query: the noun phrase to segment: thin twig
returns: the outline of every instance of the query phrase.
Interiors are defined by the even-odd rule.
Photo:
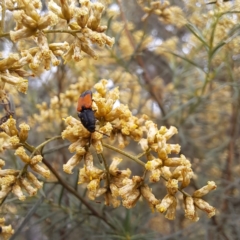
[[[104,143],[102,143],[102,145],[121,154],[133,160],[144,167],[145,167],[145,163],[140,160],[136,157],[130,154],[115,147],[114,147],[111,145]]]
[[[70,186],[69,186],[67,182],[65,182],[54,168],[53,168],[51,164],[47,162],[45,158],[43,158],[42,161],[49,169],[54,175],[58,180],[61,185],[67,190],[80,200],[89,210],[92,214],[94,216],[98,218],[103,220],[107,225],[113,229],[115,229],[115,227],[110,223],[109,223],[105,217],[101,215],[82,197]],[[56,139],[60,138],[60,136],[56,136],[48,140],[41,144],[36,148],[35,148],[25,142],[24,147],[25,147],[32,153],[31,156],[33,156],[38,150],[49,142]]]
[[[33,150],[31,154],[30,159],[36,154],[34,153],[38,153],[36,152],[41,149],[43,147],[48,143],[54,140],[58,139],[62,139],[62,137],[60,136],[56,136],[54,137],[49,139],[39,145]]]
[[[105,158],[101,152],[100,155],[103,160],[104,166],[106,170],[107,174],[107,179],[106,177],[107,183],[107,187],[111,186],[110,185],[110,180],[109,171],[109,167],[107,162]]]
[[[92,215],[104,221],[110,228],[115,229],[115,228],[112,224],[108,222],[106,218],[98,213],[85,199],[81,196],[66,182],[65,182],[55,169],[53,168],[51,164],[47,162],[45,158],[43,158],[42,162],[46,165],[58,180],[61,185],[68,191],[71,193],[81,201],[81,203],[85,205],[88,210],[92,213]]]
[[[121,154],[131,159],[139,164],[145,168],[145,163],[143,162],[139,159],[137,158],[139,157],[136,157],[130,154],[119,149],[114,147],[111,145],[104,143],[102,143],[103,145],[104,146]],[[179,188],[178,189],[179,193],[180,192],[187,197],[191,196],[183,190]],[[161,176],[163,180],[164,179],[166,181],[168,181],[168,179],[163,176]]]

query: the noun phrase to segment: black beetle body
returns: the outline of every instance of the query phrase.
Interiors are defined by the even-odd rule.
[[[79,117],[82,124],[88,131],[92,133],[95,132],[95,127],[96,119],[94,115],[94,111],[91,109],[82,108],[84,109],[79,113],[78,112],[78,117]]]

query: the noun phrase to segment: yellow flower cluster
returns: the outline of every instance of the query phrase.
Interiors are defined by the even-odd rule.
[[[23,77],[33,76],[33,74],[24,70],[23,66],[28,66],[35,75],[38,75],[45,70],[50,70],[51,65],[56,66],[60,64],[58,57],[63,57],[66,62],[72,59],[78,61],[83,60],[82,51],[96,59],[97,55],[91,45],[96,44],[101,47],[106,45],[110,47],[114,44],[114,39],[107,36],[104,32],[107,28],[106,26],[101,26],[100,23],[104,9],[104,5],[98,2],[93,3],[89,0],[80,0],[81,7],[75,6],[75,1],[62,1],[59,5],[52,0],[48,3],[49,11],[42,15],[39,13],[42,5],[40,0],[33,1],[29,0],[16,0],[18,1],[6,0],[6,10],[13,11],[13,17],[16,24],[15,30],[10,32],[10,37],[12,41],[17,42],[20,50],[21,57],[17,54],[11,54],[6,58],[0,60],[0,100],[5,99],[6,95],[4,89],[5,83],[13,85],[21,92],[26,93],[28,86],[28,81]],[[71,36],[64,42],[48,43],[47,34],[51,33],[71,34]],[[27,38],[31,39],[36,46],[30,47],[28,42],[23,40]],[[59,23],[61,30],[48,30],[54,26],[58,26]],[[63,18],[68,25],[62,24]],[[65,30],[61,29],[66,26]]]
[[[51,62],[53,66],[59,65],[60,62],[57,58],[57,56],[61,56],[67,49],[69,47],[68,43],[56,43],[48,44],[47,38],[43,32],[43,30],[57,24],[58,22],[58,18],[55,14],[50,11],[44,15],[40,15],[39,10],[42,6],[41,1],[19,0],[14,4],[22,8],[19,10],[13,10],[13,16],[16,23],[15,31],[10,31],[10,37],[12,41],[16,42],[22,39],[32,37],[38,46],[36,47],[26,49],[22,49],[21,53],[22,57],[25,61],[24,63],[29,65],[30,69],[35,73],[38,74],[45,69],[49,71]],[[7,1],[7,5],[11,10],[11,1]],[[23,41],[21,45],[24,45]]]
[[[28,133],[30,129],[29,125],[25,123],[19,125],[20,130],[17,129],[16,124],[16,120],[11,117],[1,125],[2,132],[0,132],[0,153],[7,149],[15,149],[15,155],[20,157],[21,160],[26,164],[22,171],[17,170],[13,169],[0,169],[0,184],[1,188],[0,193],[0,202],[11,192],[17,196],[21,200],[25,200],[26,197],[23,193],[23,189],[31,196],[35,195],[38,189],[42,188],[43,184],[42,182],[39,182],[35,175],[27,170],[26,167],[30,166],[33,171],[41,175],[47,179],[50,175],[50,171],[39,164],[42,160],[42,155],[36,155],[31,158],[26,154],[25,149],[20,145],[25,144],[28,137]],[[6,164],[2,159],[0,162],[1,168]]]
[[[1,151],[5,150],[6,149],[13,149],[17,148],[20,142],[25,142],[28,137],[28,133],[30,129],[29,125],[25,123],[23,123],[19,125],[20,131],[18,130],[16,125],[16,121],[14,118],[10,117],[8,120],[1,125],[2,132],[0,133],[1,135],[2,144],[0,146]]]
[[[96,44],[101,47],[106,46],[113,47],[114,39],[107,36],[104,32],[107,28],[107,26],[101,26],[100,23],[103,11],[104,11],[104,5],[99,2],[95,2],[93,3],[89,0],[80,0],[81,7],[77,7],[74,5],[74,1],[63,1],[59,7],[53,0],[49,1],[49,9],[59,17],[66,20],[70,29],[77,32],[72,36],[74,36],[74,40],[67,52],[63,56],[65,62],[74,59],[75,61],[79,61],[83,59],[81,52],[82,51],[86,53],[95,59],[97,59],[97,55],[91,46],[91,43]]]
[[[0,218],[0,239],[8,239],[14,234],[14,230],[13,230],[11,225],[7,226],[3,225],[5,224],[5,220],[4,218]]]
[[[70,174],[74,168],[83,160],[84,164],[79,173],[79,184],[87,184],[88,195],[89,199],[93,200],[99,196],[104,195],[106,205],[111,205],[116,208],[121,204],[127,208],[133,208],[141,196],[149,203],[151,210],[155,209],[162,213],[166,212],[166,218],[170,219],[174,219],[177,206],[178,207],[176,194],[179,190],[184,194],[185,216],[190,219],[196,221],[198,220],[196,209],[198,208],[208,213],[209,218],[215,214],[215,209],[200,198],[216,188],[215,182],[209,182],[208,185],[194,192],[192,196],[184,192],[182,189],[188,186],[193,175],[190,161],[186,159],[184,155],[177,157],[169,157],[168,154],[178,154],[180,151],[180,145],[167,143],[172,136],[177,133],[177,129],[173,126],[168,129],[165,127],[158,128],[156,124],[148,120],[146,116],[139,118],[133,116],[127,106],[121,104],[115,107],[114,106],[119,97],[118,89],[116,88],[108,92],[106,80],[102,80],[94,86],[97,92],[93,94],[93,101],[92,108],[95,112],[95,116],[97,120],[96,124],[99,132],[90,133],[80,122],[80,121],[70,116],[64,120],[67,125],[66,129],[62,132],[63,139],[68,139],[71,143],[69,151],[76,154],[63,166],[63,170]],[[145,168],[145,173],[143,177],[139,176],[131,176],[131,169],[119,170],[118,166],[122,159],[115,156],[109,166],[103,155],[103,148],[105,147],[121,152],[141,165]],[[127,137],[139,143],[144,152],[141,156],[145,155],[147,160],[146,164],[138,158],[104,143],[102,133],[110,135],[112,140],[117,139],[120,149],[128,146]],[[156,197],[148,185],[148,181],[158,183],[161,176],[166,182],[167,195],[161,200]],[[94,147],[97,153],[104,161],[104,168],[100,169],[94,165],[94,159],[89,147],[91,145]]]
[[[163,4],[159,1],[151,1],[149,7],[148,4],[149,1],[143,0],[138,0],[138,3],[142,9],[142,10],[147,13],[142,17],[142,21],[144,21],[152,14],[154,14],[158,16],[159,20],[166,24],[170,24],[174,25],[179,28],[183,27],[186,23],[187,22],[183,12],[181,8],[177,6],[170,6],[170,5],[169,1],[163,1]]]
[[[29,59],[25,57],[20,58],[18,54],[11,54],[6,58],[0,60],[0,100],[2,101],[6,100],[7,97],[4,88],[6,83],[11,85],[15,87],[19,92],[26,93],[28,88],[28,81],[22,77],[24,77],[30,76],[29,75],[29,73],[25,71],[22,67],[26,64],[28,63]]]

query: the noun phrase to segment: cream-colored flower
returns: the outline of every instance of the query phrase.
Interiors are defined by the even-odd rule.
[[[147,202],[153,206],[157,205],[158,203],[159,205],[160,200],[157,199],[152,192],[152,189],[148,188],[150,187],[146,185],[144,185],[140,187],[140,191],[142,196],[147,200]]]
[[[26,196],[24,195],[20,186],[19,183],[15,183],[12,188],[12,190],[13,194],[17,196],[20,201],[24,201],[26,198]]]
[[[173,195],[177,193],[178,189],[178,181],[175,179],[169,179],[167,183],[166,182],[166,187],[169,194]]]
[[[119,207],[121,203],[121,201],[117,199],[115,195],[113,193],[111,189],[111,192],[106,192],[105,196],[104,194],[105,198],[105,204],[106,206],[110,206],[111,205],[115,208]]]
[[[25,178],[20,178],[20,180],[19,180],[24,189],[25,189],[30,196],[33,196],[37,194],[37,189],[32,186],[29,181]]]
[[[67,163],[63,165],[63,168],[64,172],[69,173],[67,174],[72,174],[73,172],[72,173],[73,168],[77,166],[80,162],[82,160],[84,153],[83,155],[75,154],[74,156],[69,159]]]
[[[207,213],[209,218],[210,218],[216,214],[216,209],[210,205],[205,201],[199,198],[193,198],[194,204],[200,209],[206,212]]]
[[[25,142],[26,141],[28,137],[28,133],[30,129],[30,126],[28,124],[24,123],[23,123],[19,125],[20,130],[19,135],[19,137],[21,142]]]
[[[200,189],[196,190],[193,194],[192,197],[196,198],[200,198],[207,194],[211,191],[216,189],[217,187],[215,183],[216,182],[210,181],[208,181],[208,184]]]
[[[125,179],[123,182],[124,186],[119,189],[119,195],[121,196],[123,204],[126,208],[130,208],[134,207],[137,201],[141,195],[139,188],[143,180],[141,177],[137,176],[133,176],[132,179]]]
[[[177,200],[176,199],[173,195],[167,194],[162,200],[160,204],[156,205],[157,212],[158,211],[162,213],[163,213],[168,210],[168,208],[172,205],[170,204],[175,204],[173,203]]]
[[[196,208],[194,204],[193,198],[191,197],[185,197],[184,200],[185,213],[185,217],[191,220],[196,221],[200,218],[197,218]]]

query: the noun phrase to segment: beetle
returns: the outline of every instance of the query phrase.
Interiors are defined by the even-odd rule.
[[[77,106],[78,116],[82,124],[88,131],[92,133],[96,131],[96,125],[95,127],[96,122],[96,118],[95,117],[94,112],[92,109],[92,92],[89,90],[87,90],[80,95]]]
[[[86,109],[92,109],[92,102],[93,102],[92,98],[92,94],[91,90],[86,90],[88,91],[83,92],[80,96],[78,100],[77,111],[80,112],[84,111]]]

